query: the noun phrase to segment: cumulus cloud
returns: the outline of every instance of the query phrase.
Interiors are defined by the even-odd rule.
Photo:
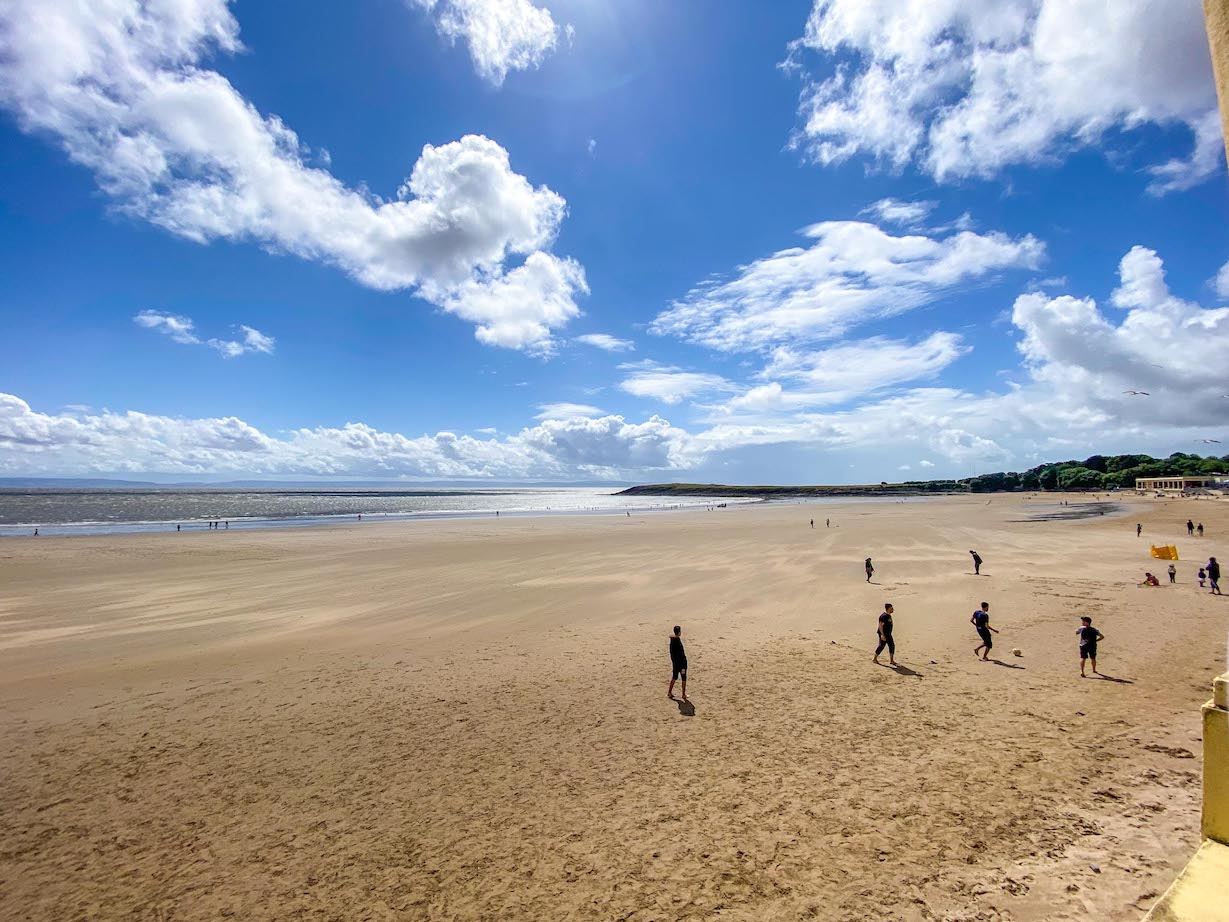
[[[225,358],[232,358],[251,353],[272,354],[275,350],[275,339],[247,325],[237,325],[242,338],[238,340],[227,340],[216,338],[201,339],[196,333],[194,323],[190,318],[151,310],[143,310],[133,317],[134,322],[139,326],[161,332],[177,343],[193,345],[203,345],[216,350]]]
[[[630,423],[619,417],[549,419],[505,438],[478,439],[448,432],[410,437],[354,422],[338,427],[300,428],[280,437],[268,435],[238,418],[186,419],[145,414],[137,411],[51,414],[36,411],[15,395],[0,394],[0,471],[9,474],[79,474],[116,472],[241,473],[280,475],[399,477],[414,479],[509,479],[568,476],[618,477],[627,473],[686,466],[687,435],[656,415],[642,423]]]
[[[791,46],[789,64],[803,68],[810,51],[825,58],[827,76],[807,81],[801,103],[802,125],[794,141],[821,163],[836,163],[864,153],[896,170],[914,162],[940,180],[991,176],[1007,166],[1051,160],[1074,148],[1097,144],[1109,131],[1146,125],[1186,127],[1194,141],[1190,157],[1152,166],[1154,193],[1190,187],[1223,166],[1207,41],[1199,3],[1160,0],[958,0],[815,0],[803,37]]]
[[[837,337],[852,325],[911,311],[962,285],[982,280],[1006,269],[1036,269],[1044,255],[1044,245],[1031,235],[1013,239],[1001,233],[979,234],[964,230],[941,238],[916,235],[893,236],[871,223],[840,221],[819,223],[802,230],[812,245],[779,251],[741,268],[734,279],[717,279],[698,286],[655,318],[650,328],[656,334],[669,334],[725,351],[762,349],[780,344]]]
[[[595,333],[576,336],[574,341],[610,352],[634,351],[634,343],[630,340],[618,338],[612,335],[604,333]]]
[[[700,395],[736,391],[738,387],[717,374],[686,371],[678,367],[663,365],[650,360],[621,365],[620,369],[627,373],[619,384],[620,389],[635,396],[658,400],[667,404],[676,404],[684,399]]]
[[[431,16],[439,33],[454,45],[459,39],[465,42],[475,69],[483,79],[496,86],[502,85],[509,71],[536,68],[556,46],[559,30],[549,11],[536,6],[528,0],[407,0],[412,5],[427,11]]]
[[[223,0],[198,0],[190,4],[128,0],[15,0],[0,7],[0,105],[11,111],[24,131],[55,139],[73,161],[89,169],[117,209],[193,241],[252,241],[272,250],[334,265],[363,285],[384,290],[408,290],[477,322],[482,341],[517,348],[549,349],[550,332],[578,313],[573,298],[586,290],[579,265],[548,254],[567,208],[563,199],[544,185],[535,187],[512,169],[507,151],[486,137],[471,135],[440,146],[426,145],[394,200],[346,186],[325,169],[308,165],[313,153],[277,116],[263,115],[222,76],[203,63],[212,53],[240,51],[238,25]],[[496,310],[490,299],[506,294],[510,302]]]
[[[1223,298],[1229,299],[1229,262],[1226,263],[1219,271],[1214,281],[1214,287],[1219,296]]]

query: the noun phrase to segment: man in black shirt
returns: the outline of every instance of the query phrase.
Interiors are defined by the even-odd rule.
[[[889,650],[889,664],[893,666],[897,665],[894,658],[895,646],[893,635],[893,616],[894,608],[890,603],[885,605],[884,611],[878,618],[877,636],[879,641],[873,659],[874,663],[879,664],[879,657],[885,647]]]
[[[975,569],[975,575],[980,575],[980,567],[983,561],[975,550],[970,550],[969,552],[972,558]]]
[[[1210,557],[1208,562],[1205,567],[1208,580],[1211,587],[1211,593],[1222,595],[1219,585],[1221,573],[1220,566],[1215,557]]]
[[[1098,642],[1104,639],[1103,635],[1091,625],[1091,618],[1086,616],[1080,618],[1081,626],[1076,632],[1079,637],[1079,647],[1081,663],[1081,677],[1085,677],[1085,666],[1087,660],[1091,662],[1093,675],[1097,674],[1096,662],[1097,646]]]
[[[674,701],[673,691],[676,680],[681,679],[681,695],[683,701],[688,701],[686,693],[687,669],[687,659],[681,637],[681,627],[677,625],[673,627],[673,633],[669,639],[669,650],[672,666],[672,676],[668,688],[667,697]]]
[[[979,610],[974,612],[971,619],[982,642],[974,651],[976,657],[984,649],[980,654],[983,661],[988,660],[988,655],[993,645],[991,632],[998,633],[997,629],[993,628],[989,625],[989,603],[983,601]]]

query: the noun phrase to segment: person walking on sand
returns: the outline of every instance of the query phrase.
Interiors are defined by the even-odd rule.
[[[814,521],[813,517],[810,521],[810,526],[812,530],[815,528]]]
[[[1086,661],[1091,663],[1092,671],[1094,675],[1098,674],[1096,665],[1097,643],[1105,638],[1097,629],[1092,626],[1090,617],[1084,616],[1080,618],[1081,626],[1076,632],[1079,637],[1079,648],[1081,664],[1081,677],[1085,677],[1085,667]]]
[[[865,559],[866,582],[870,582],[874,572],[874,568],[872,562],[872,558],[869,557]]]
[[[1194,536],[1195,526],[1192,520],[1188,519],[1186,525],[1188,536]]]
[[[1140,537],[1142,534],[1142,524],[1137,524],[1137,537]]]
[[[672,634],[669,639],[669,651],[672,667],[672,677],[669,683],[667,694],[668,699],[674,700],[674,688],[676,680],[681,679],[681,697],[684,702],[688,701],[686,693],[687,671],[687,660],[681,636],[681,626],[675,624]]]
[[[1170,563],[1167,570],[1170,584],[1176,583],[1176,566],[1172,563]]]
[[[1198,536],[1201,538],[1204,536],[1204,527],[1202,523],[1199,523],[1197,527]]]
[[[976,657],[980,653],[982,661],[987,661],[989,653],[994,645],[991,632],[998,633],[997,629],[990,626],[989,602],[982,602],[979,610],[973,613],[971,620],[982,642],[974,651]]]
[[[830,528],[830,518],[826,518],[825,522],[826,528]]]
[[[975,550],[969,550],[975,569],[975,575],[980,575],[980,567],[982,564],[982,559]]]
[[[1219,564],[1215,557],[1210,557],[1205,567],[1210,587],[1210,592],[1219,595],[1223,594],[1220,589],[1219,582],[1221,573]]]
[[[893,635],[893,618],[894,606],[889,603],[884,606],[884,612],[878,618],[877,634],[878,642],[873,659],[873,663],[880,664],[879,657],[886,646],[889,652],[889,665],[893,666],[897,665],[894,658],[895,646]]]
[[[1202,567],[1200,567],[1197,574],[1198,584],[1199,582],[1199,588],[1206,588],[1206,570]]]

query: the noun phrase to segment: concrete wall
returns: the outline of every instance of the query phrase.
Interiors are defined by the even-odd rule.
[[[1229,0],[1204,0],[1204,11],[1213,65],[1217,84],[1222,125],[1225,131],[1227,156],[1229,153]]]

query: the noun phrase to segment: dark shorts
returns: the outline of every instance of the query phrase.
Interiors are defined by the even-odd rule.
[[[987,628],[978,628],[977,632],[983,643],[987,648],[991,648],[993,645],[992,634]]]
[[[1097,648],[1096,644],[1080,645],[1080,659],[1095,659],[1097,655]]]
[[[681,661],[672,662],[672,681],[677,679],[681,676],[685,682],[686,679],[687,663],[686,659]]]

